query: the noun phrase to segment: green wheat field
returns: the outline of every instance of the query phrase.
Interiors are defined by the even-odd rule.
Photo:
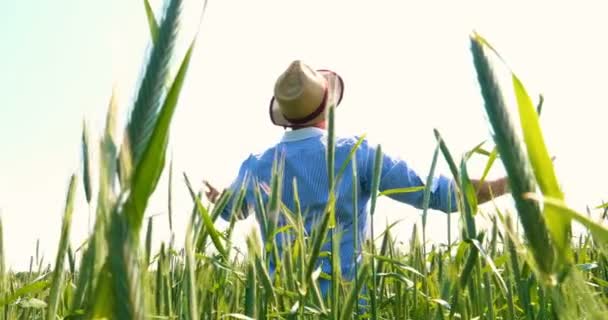
[[[491,151],[478,147],[456,160],[438,130],[434,132],[437,143],[429,175],[433,175],[436,162],[446,161],[457,184],[460,233],[448,244],[426,245],[426,208],[423,212],[421,228],[414,228],[406,251],[397,245],[390,226],[383,230],[371,230],[371,240],[366,241],[355,279],[343,279],[339,272],[324,275],[316,265],[320,257],[329,257],[333,266],[340,266],[339,255],[320,250],[327,241],[339,249],[339,221],[335,220],[332,189],[346,170],[354,170],[356,163],[334,164],[334,108],[329,108],[328,172],[330,179],[330,197],[325,214],[312,234],[305,234],[298,204],[293,212],[281,203],[281,186],[292,181],[283,181],[281,164],[275,165],[268,202],[263,201],[258,189],[256,210],[267,243],[260,243],[258,235],[248,237],[246,255],[237,254],[230,241],[235,222],[234,218],[223,232],[214,227],[220,212],[232,198],[242,202],[243,190],[223,195],[214,207],[203,205],[199,187],[191,184],[186,174],[174,176],[167,154],[170,128],[195,45],[193,41],[184,57],[174,57],[173,51],[181,13],[182,0],[168,0],[159,21],[144,0],[153,46],[142,66],[142,75],[125,129],[115,126],[118,107],[111,97],[103,136],[90,137],[85,126],[82,138],[83,170],[70,177],[57,256],[50,264],[40,258],[36,248],[28,272],[12,272],[6,268],[3,253],[3,226],[0,220],[0,319],[443,319],[608,319],[608,266],[606,253],[608,206],[599,206],[581,214],[566,205],[539,122],[543,102],[535,106],[520,79],[510,70],[509,90],[499,83],[495,63],[507,66],[494,48],[479,34],[470,35],[470,49],[495,146]],[[490,228],[476,226],[477,205],[476,192],[467,175],[467,160],[474,154],[487,157],[486,175],[496,160],[502,162],[507,173],[515,209],[511,212],[495,209]],[[159,252],[152,252],[152,219],[145,219],[146,206],[153,191],[160,188],[168,191],[168,215],[171,222],[171,180],[182,178],[191,195],[192,207],[187,232],[161,244]],[[69,237],[76,192],[83,192],[94,215],[94,228],[84,243],[71,243]],[[280,258],[274,240],[279,233],[292,240]],[[516,95],[517,115],[508,114],[505,93]],[[391,192],[407,192],[412,190],[391,190],[372,194],[371,216],[374,220],[376,199]],[[331,279],[332,285],[326,296],[320,294],[319,278]],[[271,256],[277,258],[276,274],[269,275],[267,262]],[[159,178],[166,169],[169,177],[169,186],[158,185]],[[571,230],[574,221],[586,231],[575,236]],[[169,70],[171,61],[179,62],[179,70],[173,75]],[[377,192],[379,165],[377,160],[373,187]],[[99,160],[89,157],[92,149],[99,149]],[[285,217],[286,225],[277,225],[278,216]],[[100,172],[90,172],[93,160]],[[119,131],[125,132],[121,142],[116,138]],[[90,181],[100,181],[95,190]]]

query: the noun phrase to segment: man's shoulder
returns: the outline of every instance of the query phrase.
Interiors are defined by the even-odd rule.
[[[365,135],[339,135],[341,136],[336,136],[336,144],[353,145],[360,143],[363,144],[363,143],[367,144],[367,139]]]
[[[279,151],[277,147],[279,145],[274,145],[269,147],[262,150],[257,150],[249,153],[247,157],[244,162],[248,162],[250,164],[261,162],[273,161],[271,160],[275,159],[275,157],[279,156],[278,151]]]
[[[369,147],[369,141],[365,135],[344,135],[342,136],[336,136],[335,142],[336,148],[350,148],[358,146],[358,149],[365,149]]]

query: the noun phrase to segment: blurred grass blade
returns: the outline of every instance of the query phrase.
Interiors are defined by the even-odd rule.
[[[103,265],[101,272],[96,275],[98,279],[94,294],[93,293],[92,307],[90,311],[91,317],[93,319],[112,319],[115,314],[115,308],[116,300],[114,295],[114,284],[110,275],[110,267],[108,263]]]
[[[255,317],[256,313],[257,290],[256,275],[255,262],[252,255],[250,255],[250,258],[247,264],[247,269],[245,299],[245,314],[250,317]]]
[[[5,292],[4,289],[4,285],[6,270],[6,264],[4,260],[5,259],[4,254],[4,231],[2,225],[2,211],[0,211],[0,292]],[[0,299],[1,299],[3,294],[0,294]]]
[[[124,206],[122,205],[124,197],[124,193],[120,198],[118,204],[112,209],[109,228],[108,241],[108,271],[111,282],[111,288],[113,291],[110,304],[114,307],[112,311],[114,318],[130,318],[137,319],[143,317],[146,313],[144,283],[146,269],[142,269],[142,263],[140,246],[138,233],[133,233],[129,225]],[[107,277],[109,275],[99,275],[98,284],[103,281],[103,277]]]
[[[359,271],[356,277],[355,285],[351,287],[351,289],[347,296],[343,307],[340,313],[340,320],[352,319],[353,314],[353,310],[356,304],[358,305],[358,297],[363,285],[366,281],[369,275],[370,263],[368,262],[364,262]]]
[[[375,156],[373,164],[374,164],[371,189],[371,195],[370,214],[373,218],[375,212],[376,204],[380,183],[381,178],[382,158],[383,160],[382,154],[382,150],[381,145],[378,145],[377,150],[376,148]]]
[[[355,159],[354,155],[350,155],[352,163],[352,196],[353,228],[352,226],[353,234],[353,252],[354,278],[354,286],[357,287],[365,283],[366,279],[360,280],[358,276],[359,272],[358,261],[357,261],[361,253],[361,246],[359,238],[359,223],[358,192],[359,187],[358,186],[357,162],[353,160]],[[345,313],[350,315],[353,311],[348,309],[345,304],[345,308],[342,310],[341,315],[344,319]],[[357,300],[356,304],[357,308],[356,314],[358,319],[359,310],[358,309],[359,305]],[[353,295],[352,291],[350,294]],[[348,299],[347,302],[348,305]]]
[[[460,186],[460,175],[458,169],[448,148],[443,138],[437,129],[434,129],[434,133],[437,141],[438,141],[440,148],[441,151],[448,165],[457,185]]]
[[[69,183],[69,187],[66,202],[61,231],[61,233],[53,275],[49,296],[47,314],[47,319],[54,320],[57,314],[57,310],[61,296],[64,268],[64,262],[69,241],[70,228],[74,206],[74,202],[76,191],[76,175],[72,175]]]
[[[328,180],[329,184],[328,189],[330,193],[333,189],[334,185],[335,163],[335,124],[334,117],[335,113],[333,104],[328,107],[328,132],[327,139],[328,137],[327,148],[327,164]]]
[[[306,267],[305,277],[305,281],[311,281],[313,273],[315,269],[315,265],[318,259],[323,245],[327,237],[329,226],[329,222],[330,218],[326,210],[319,225],[316,229],[318,232],[314,237],[310,254]],[[335,197],[330,197],[329,201],[335,201]],[[328,204],[326,209],[328,208],[333,204]]]
[[[423,209],[422,218],[422,236],[423,234],[422,253],[423,257],[427,257],[426,245],[427,247],[426,229],[426,225],[429,205],[431,192],[431,188],[435,173],[435,169],[440,148],[439,142],[434,151],[430,169],[427,178],[425,185],[425,190],[423,194],[423,201],[422,205]],[[427,272],[427,268],[425,265],[423,268],[423,272],[425,276],[424,285],[424,294],[428,296],[429,292],[428,280],[426,278]],[[428,303],[424,311],[425,318],[429,318],[429,310]],[[383,252],[381,255],[385,255]]]
[[[47,280],[36,280],[19,288],[15,289],[11,292],[3,291],[3,295],[0,295],[0,307],[3,307],[9,304],[11,304],[18,300],[19,298],[29,296],[34,296],[49,288],[51,282]]]
[[[340,269],[339,263],[340,251],[340,246],[336,224],[336,209],[333,201],[330,201],[329,213],[330,217],[329,225],[330,231],[330,248],[331,252],[330,256],[331,270],[331,308],[332,318],[337,319],[339,315],[338,312],[338,304]],[[328,180],[329,184],[328,193],[330,198],[335,197],[335,152],[335,104],[332,102],[328,110],[328,131],[327,154],[327,158]],[[347,157],[345,161],[350,160]]]
[[[479,186],[481,187],[486,179],[488,174],[494,163],[497,158],[498,154],[496,147],[490,152],[490,153],[482,174],[482,175],[480,179]],[[478,189],[477,192],[479,191]]]
[[[604,204],[596,206],[595,209],[601,209],[608,208],[608,203],[604,203]]]
[[[378,196],[388,196],[396,194],[411,193],[420,191],[425,190],[425,186],[418,186],[416,187],[396,188],[392,189],[388,189],[381,192],[380,192]]]
[[[142,155],[141,160],[136,168],[133,176],[131,193],[129,199],[133,212],[130,213],[130,221],[135,229],[139,229],[147,203],[149,197],[155,189],[165,164],[166,152],[168,141],[171,121],[176,108],[180,93],[190,61],[191,56],[195,43],[193,40],[181,64],[175,79],[170,88],[152,132],[148,143]]]
[[[195,204],[196,208],[201,216],[204,226],[216,248],[221,255],[225,258],[228,258],[224,246],[220,240],[220,235],[215,227],[213,222],[208,212],[205,207],[201,204],[200,200],[196,195],[192,188],[189,180],[186,174],[184,172],[184,177],[186,185],[190,193],[192,199]]]
[[[180,18],[182,4],[182,0],[170,0],[166,9],[161,23],[158,30],[158,39],[152,49],[129,118],[127,129],[128,138],[130,149],[124,152],[131,152],[134,165],[138,167],[141,159],[150,142],[158,117],[158,113],[162,105],[161,97],[165,91],[166,79],[169,72],[171,59],[176,41]]]
[[[477,204],[477,199],[475,189],[469,177],[466,164],[465,159],[462,159],[460,172],[461,176],[461,189],[463,194],[464,200],[464,210],[463,214],[465,221],[465,225],[467,232],[467,237],[471,239],[477,237],[477,231],[475,219],[474,215],[475,216],[478,210]]]
[[[1,210],[0,212],[0,307],[4,306],[1,302],[2,302],[6,293],[7,293],[7,289],[5,289],[7,276],[6,278],[5,262],[4,239],[3,230],[2,217]]]
[[[149,217],[151,218],[148,218],[148,227],[146,231],[145,246],[144,268],[148,268],[150,264],[152,253],[151,254],[152,247],[153,225],[153,217]]]
[[[343,163],[338,172],[336,176],[335,186],[336,185],[338,185],[344,173],[347,168],[349,163],[353,164],[353,159],[356,159],[355,154],[364,140],[366,135],[362,135],[351,149],[351,150],[348,156]]]
[[[267,269],[264,264],[260,247],[254,236],[249,236],[246,240],[249,251],[251,255],[250,262],[255,264],[254,270],[256,271],[258,277],[262,284],[266,294],[266,301],[276,304],[277,297],[269,274]]]
[[[193,320],[198,320],[198,316],[199,314],[197,308],[198,303],[196,291],[197,291],[196,284],[196,265],[194,255],[194,247],[193,243],[194,241],[192,233],[192,226],[190,223],[187,228],[186,235],[185,249],[186,255],[186,266],[185,264],[186,272],[186,282],[184,287],[185,289],[185,296],[187,297],[188,313],[188,319]]]
[[[537,195],[532,193],[529,193],[524,196],[535,201],[541,201],[546,207],[550,207],[556,209],[556,213],[564,216],[569,219],[573,219],[575,220],[587,228],[593,234],[595,238],[601,241],[605,244],[608,244],[608,228],[592,220],[587,216],[576,211],[567,206],[561,199],[544,196],[542,198]]]
[[[144,0],[144,4],[149,28],[152,41],[153,44],[156,45],[158,37],[159,31],[159,27],[157,22],[153,11],[148,0]]]
[[[542,109],[544,102],[544,97],[541,93],[539,96],[539,102],[536,109],[538,116],[540,117],[542,110]]]
[[[90,157],[89,150],[90,150],[89,143],[89,135],[87,127],[86,122],[83,121],[82,144],[82,150],[83,172],[83,181],[85,196],[87,203],[91,203],[92,194],[91,177],[92,176],[91,171]],[[90,228],[90,222],[89,225]]]
[[[93,233],[95,241],[91,241],[95,244],[96,257],[102,257],[100,244],[107,227],[111,209],[116,197],[114,187],[118,169],[116,160],[117,156],[117,147],[115,143],[116,127],[118,108],[113,91],[109,104],[103,138],[99,145],[100,156],[99,159],[99,182],[97,202],[97,210],[95,224]],[[99,259],[94,258],[96,262],[96,270],[99,271],[103,262]]]
[[[377,286],[375,258],[375,243],[374,220],[374,215],[376,207],[376,203],[380,185],[383,156],[381,145],[378,145],[375,154],[374,163],[374,169],[372,178],[371,195],[371,200],[370,213],[371,219],[370,224],[371,246],[371,252],[372,256],[371,263],[372,275],[371,302],[371,317],[373,320],[377,319],[377,304],[376,300],[377,290]]]
[[[529,159],[537,181],[543,194],[547,196],[559,199],[563,199],[563,194],[559,186],[552,162],[546,147],[538,118],[538,115],[525,88],[519,79],[513,73],[512,78],[514,89],[517,99],[521,125]],[[552,208],[545,208],[544,213],[547,220],[547,226],[553,237],[554,242],[557,247],[560,258],[569,262],[572,260],[569,248],[569,242],[571,231],[571,226],[570,219],[565,216],[560,214]]]
[[[496,49],[485,39],[479,35],[475,34],[475,40],[482,45],[493,51],[499,59],[501,59],[510,71],[514,90],[516,96],[521,124],[528,155],[536,180],[543,194],[552,197],[563,199],[563,195],[556,178],[552,161],[545,145],[538,118],[541,112],[544,98],[541,94],[539,104],[535,109],[529,96],[525,88],[513,71],[511,71],[506,62],[500,55]],[[559,261],[565,261],[570,264],[572,259],[569,247],[569,240],[571,232],[571,227],[570,220],[565,217],[559,215],[551,209],[544,210],[544,214],[547,218],[547,227],[557,248],[558,257]]]
[[[169,167],[168,186],[168,200],[167,198],[168,204],[168,210],[169,230],[173,232],[173,207],[172,203],[173,195],[173,158],[171,158]]]
[[[483,47],[484,41],[476,34],[471,37],[471,49],[479,83],[487,115],[493,130],[493,136],[503,163],[508,175],[510,188],[520,218],[540,272],[544,276],[548,276],[552,273],[554,258],[554,249],[551,243],[544,218],[537,203],[522,198],[522,194],[535,191],[536,183],[525,153],[515,132],[513,124],[510,118],[495,75]]]
[[[435,173],[435,170],[440,146],[438,144],[434,151],[430,169],[427,178],[425,186],[425,190],[423,194],[423,210],[422,217],[423,235],[423,239],[425,234],[426,223],[429,205],[431,191],[431,187]],[[424,242],[427,240],[425,239],[422,241]]]
[[[475,153],[484,155],[489,156],[489,153],[481,147],[487,142],[483,141],[477,145],[469,151],[466,152],[465,155],[467,162]]]
[[[90,238],[81,260],[81,264],[78,273],[78,280],[76,283],[76,290],[74,293],[72,300],[72,312],[73,312],[84,307],[85,301],[87,301],[90,296],[95,283],[94,278],[94,269],[96,250],[98,250],[96,244],[96,240],[101,234],[94,234]]]
[[[470,239],[470,241],[477,249],[482,256],[486,261],[490,267],[496,279],[499,284],[499,287],[505,297],[507,296],[507,287],[505,282],[503,278],[497,268],[491,256],[488,255],[483,248],[480,242],[476,239]]]

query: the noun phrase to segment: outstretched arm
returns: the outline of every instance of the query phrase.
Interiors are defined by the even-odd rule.
[[[416,171],[412,170],[404,160],[392,157],[384,153],[382,159],[380,186],[380,191],[391,189],[406,188],[420,186],[424,186],[426,182],[422,180]],[[429,188],[431,188],[429,208],[436,209],[447,213],[457,211],[455,187],[453,180],[445,176],[440,175],[434,178]],[[508,181],[507,176],[499,179],[486,181],[482,181],[478,179],[471,179],[473,186],[477,192],[478,203],[485,203],[508,192]],[[418,208],[422,208],[424,199],[423,198],[424,191],[407,193],[390,195],[390,197],[398,201],[412,205]],[[366,151],[367,159],[365,166],[364,181],[366,185],[371,185],[374,164],[375,148],[370,146]]]
[[[471,182],[477,192],[477,199],[479,204],[484,203],[509,192],[508,187],[508,177],[504,177],[495,180],[487,181],[483,181],[476,179],[471,179]]]

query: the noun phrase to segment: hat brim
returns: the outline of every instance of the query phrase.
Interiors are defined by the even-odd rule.
[[[344,82],[340,75],[330,70],[317,70],[318,73],[325,77],[329,85],[328,92],[329,96],[326,102],[325,108],[326,110],[328,105],[335,103],[335,108],[339,105],[343,97],[344,87]],[[303,124],[294,124],[286,119],[280,110],[279,104],[273,96],[270,102],[269,111],[271,122],[275,125],[285,127],[289,127],[304,126],[317,123],[318,122],[325,119],[325,110],[317,117]]]

